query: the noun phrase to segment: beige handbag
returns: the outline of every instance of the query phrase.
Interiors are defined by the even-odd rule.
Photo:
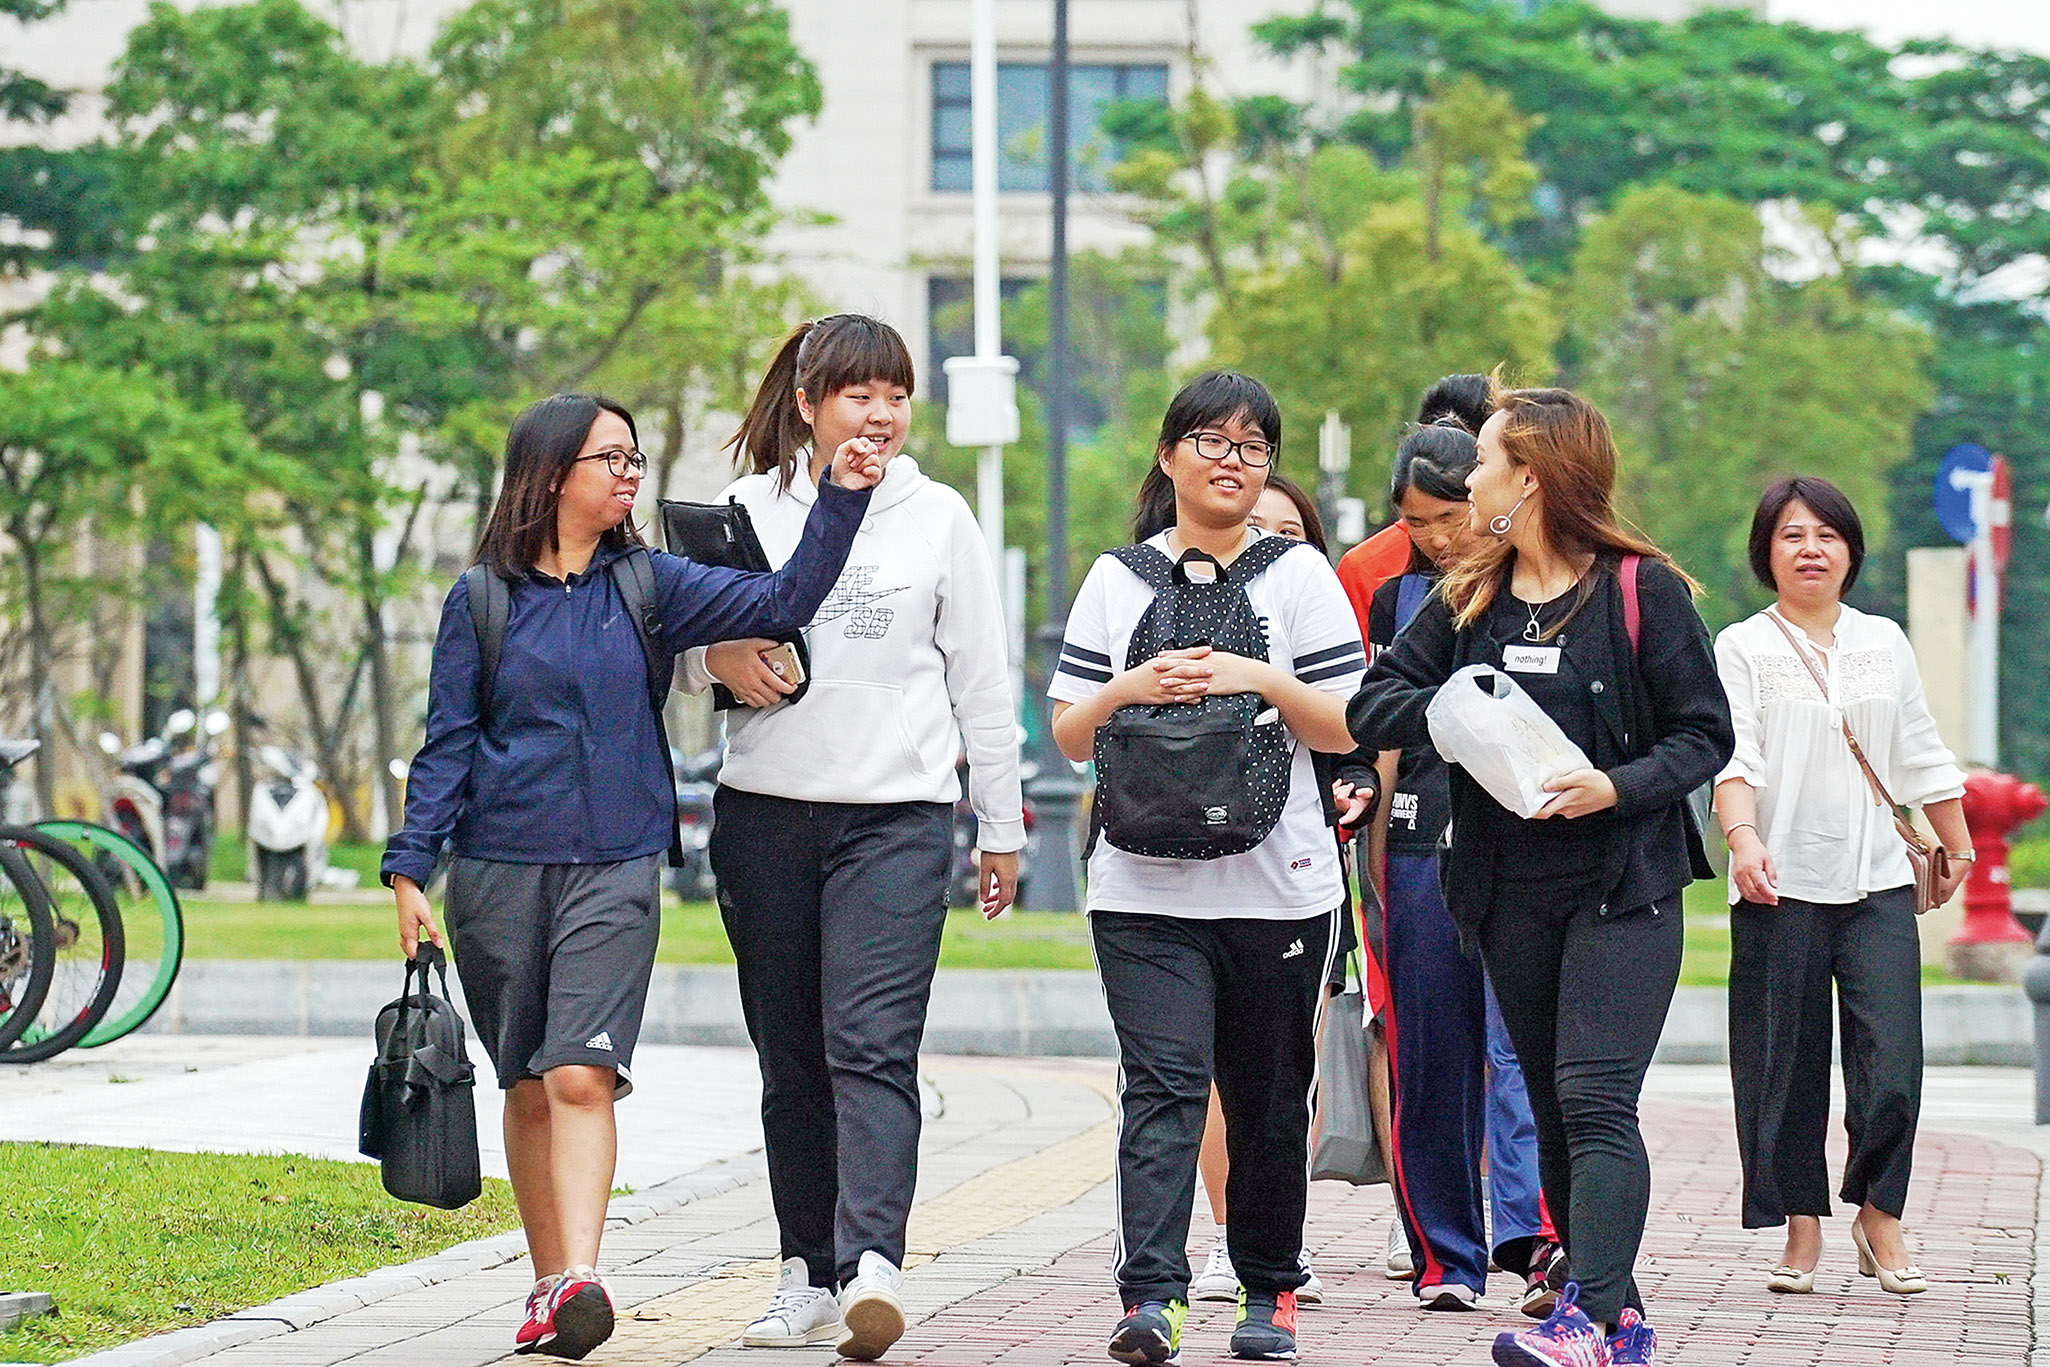
[[[1919,916],[1939,905],[1936,889],[1939,881],[1949,876],[1949,859],[1946,850],[1930,845],[1915,827],[1904,818],[1860,746],[1846,718],[1840,712],[1839,717],[1845,739],[1860,766],[1877,802],[1888,811],[1905,846],[1914,881],[1915,911]],[[1775,624],[1816,682],[1826,702],[1829,695],[1826,681],[1785,623],[1774,613],[1764,613]]]

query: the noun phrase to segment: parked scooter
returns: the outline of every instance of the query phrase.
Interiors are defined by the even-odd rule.
[[[117,758],[119,770],[112,784],[108,802],[107,823],[145,849],[178,889],[205,889],[215,829],[214,803],[220,768],[211,753],[211,741],[227,729],[230,720],[224,711],[209,712],[203,726],[194,711],[182,708],[171,713],[160,733],[124,750],[115,734],[103,731],[99,739],[102,751]],[[193,740],[182,748],[174,748],[173,742],[189,735]]]
[[[256,784],[251,795],[247,827],[250,844],[249,868],[258,901],[305,900],[311,888],[320,884],[328,868],[329,807],[326,794],[318,783],[318,765],[275,745],[263,745],[256,754],[267,776]]]
[[[713,821],[713,799],[723,752],[716,748],[688,758],[672,746],[671,756],[674,770],[678,835],[683,851],[683,867],[668,870],[669,888],[686,901],[710,901],[716,898],[716,884],[709,858],[709,843]]]

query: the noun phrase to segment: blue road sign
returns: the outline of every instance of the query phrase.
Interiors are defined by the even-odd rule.
[[[1970,544],[1977,532],[1969,489],[1958,485],[1951,477],[1956,473],[1987,474],[1993,469],[1994,457],[1988,449],[1975,443],[1959,443],[1948,450],[1942,458],[1934,482],[1934,506],[1936,514],[1945,531],[1960,544]]]

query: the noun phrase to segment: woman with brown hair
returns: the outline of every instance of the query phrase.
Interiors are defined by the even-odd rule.
[[[1676,985],[1682,952],[1681,890],[1710,871],[1685,797],[1725,765],[1734,747],[1729,710],[1688,580],[1653,544],[1621,527],[1610,505],[1618,461],[1606,420],[1590,402],[1564,389],[1503,390],[1477,441],[1477,464],[1467,480],[1475,529],[1487,533],[1371,669],[1347,716],[1361,746],[1392,749],[1428,744],[1427,706],[1458,669],[1481,664],[1511,675],[1590,759],[1590,765],[1545,785],[1555,796],[1530,820],[1509,813],[1459,767],[1451,769],[1452,843],[1444,858],[1446,901],[1465,943],[1478,943],[1525,1076],[1539,1137],[1541,1184],[1575,1278],[1542,1325],[1498,1336],[1493,1357],[1505,1367],[1647,1367],[1656,1348],[1632,1274],[1649,1203],[1649,1165],[1637,1123],[1637,1100]]]

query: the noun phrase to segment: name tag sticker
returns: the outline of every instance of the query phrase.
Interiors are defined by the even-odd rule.
[[[1506,671],[1516,673],[1556,675],[1560,667],[1561,648],[1556,646],[1523,646],[1511,645],[1504,648],[1503,667]]]

